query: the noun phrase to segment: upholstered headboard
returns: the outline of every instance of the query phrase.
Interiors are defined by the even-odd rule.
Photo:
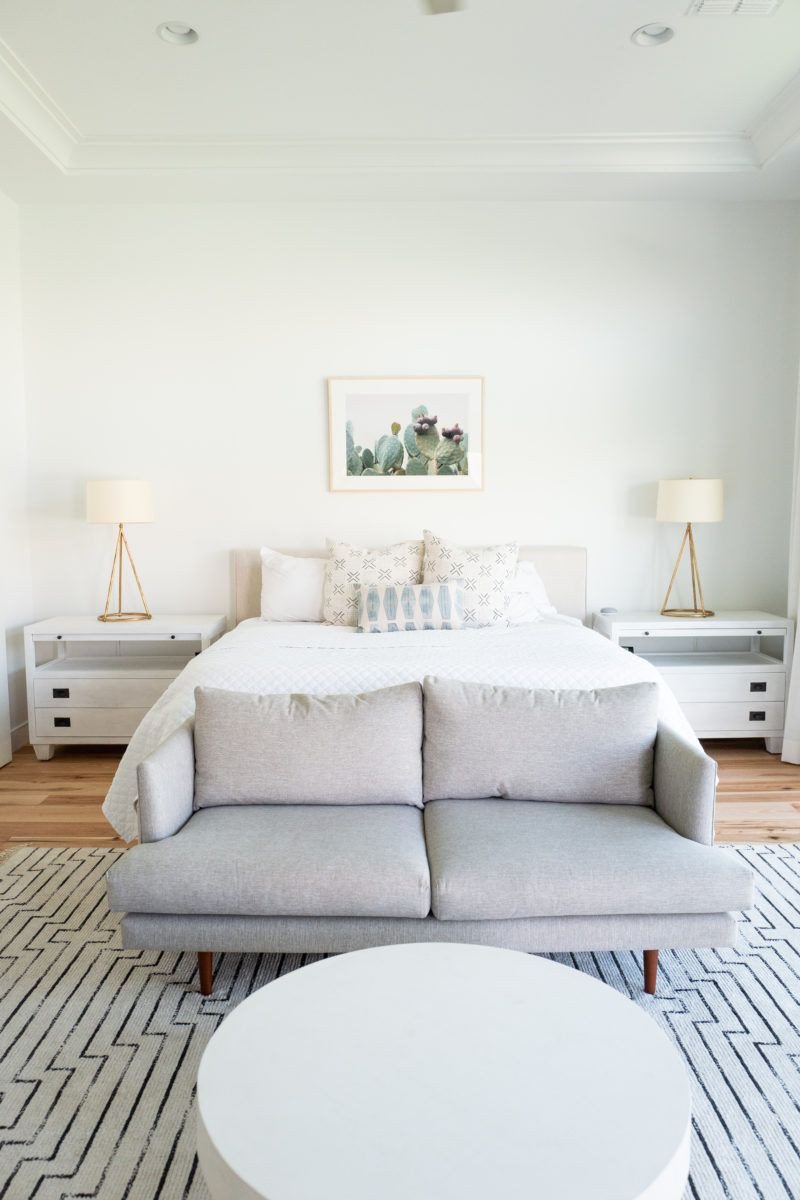
[[[565,546],[520,547],[520,560],[533,561],[542,578],[551,601],[560,613],[586,620],[586,591],[587,557],[586,548]],[[233,608],[235,623],[260,614],[261,568],[259,551],[251,549],[233,551]],[[324,556],[326,551],[319,549],[287,550],[283,552],[305,557]]]

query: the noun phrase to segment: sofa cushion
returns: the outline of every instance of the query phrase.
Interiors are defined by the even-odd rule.
[[[432,912],[441,920],[525,918],[553,916],[713,913],[749,907],[752,902],[752,873],[732,851],[700,845],[675,833],[652,809],[638,806],[545,803],[486,799],[473,801],[443,800],[425,806],[425,832],[432,878]]]
[[[420,810],[409,806],[253,806],[207,809],[194,814],[175,836],[131,848],[108,872],[108,891],[111,910],[175,914],[425,917],[430,909],[430,881]]]
[[[410,683],[356,695],[258,695],[197,687],[195,726],[195,807],[242,804],[408,804],[421,806],[422,695],[419,683]]]
[[[425,731],[423,752],[425,800],[501,797],[510,799],[652,805],[653,750],[657,729],[658,684],[649,681],[594,691],[528,689],[424,679]]]

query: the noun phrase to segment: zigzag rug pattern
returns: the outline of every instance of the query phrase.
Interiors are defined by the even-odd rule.
[[[29,847],[0,863],[0,1200],[208,1200],[194,1154],[193,1087],[202,1050],[224,1016],[254,989],[312,959],[308,955],[226,956],[217,959],[214,996],[204,1000],[197,991],[194,956],[120,950],[118,919],[107,910],[102,876],[119,852],[102,849],[50,849]],[[743,919],[738,949],[663,952],[658,997],[642,994],[639,955],[617,953],[554,956],[606,981],[648,1010],[681,1049],[693,1083],[694,1136],[688,1200],[791,1200],[800,1197],[800,846],[766,845],[735,848],[757,872],[759,894],[756,908]]]

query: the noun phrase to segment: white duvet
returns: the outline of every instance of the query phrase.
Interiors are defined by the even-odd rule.
[[[298,692],[328,694],[366,691],[430,676],[510,686],[588,689],[661,678],[651,665],[570,619],[558,617],[523,626],[469,630],[408,632],[367,636],[356,629],[313,624],[271,623],[258,619],[246,620],[187,665],[141,722],[125,752],[102,809],[120,836],[129,841],[139,835],[135,807],[137,793],[136,766],[194,713],[194,688],[202,686],[249,692],[272,693]],[[671,692],[661,682],[661,708],[663,718],[686,729],[686,723]]]

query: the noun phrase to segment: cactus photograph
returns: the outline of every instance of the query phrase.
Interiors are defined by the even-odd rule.
[[[462,490],[482,487],[482,380],[475,377],[462,378],[329,379],[331,459],[331,490]]]

